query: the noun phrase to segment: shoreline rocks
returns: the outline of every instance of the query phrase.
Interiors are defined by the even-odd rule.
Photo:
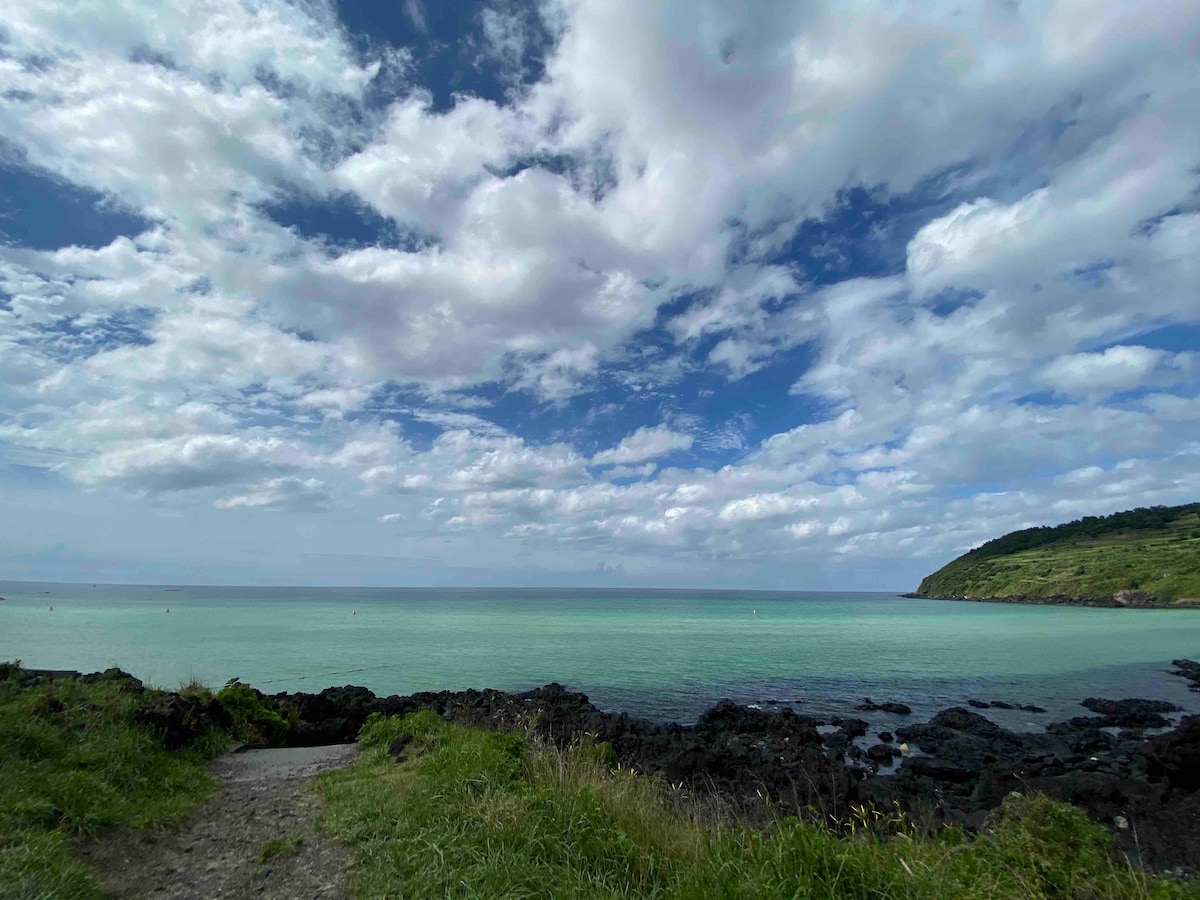
[[[860,711],[877,711],[888,712],[897,715],[910,715],[912,711],[911,707],[901,702],[891,701],[887,701],[880,703],[876,703],[870,698],[864,698],[863,702],[854,707]]]
[[[966,602],[1026,604],[1033,605],[1070,606],[1093,608],[1159,609],[1191,609],[1200,608],[1200,598],[1181,598],[1173,602],[1161,601],[1144,591],[1120,590],[1109,596],[1079,597],[1062,594],[1056,594],[1043,597],[1032,597],[1022,593],[1000,596],[983,596],[910,592],[896,595],[908,599],[923,599]]]
[[[1172,665],[1176,668],[1169,673],[1187,680],[1190,684],[1190,690],[1195,691],[1200,691],[1200,663],[1186,659],[1177,659],[1172,661]]]
[[[789,707],[767,712],[723,699],[702,713],[694,724],[661,723],[597,709],[586,695],[553,683],[522,693],[482,690],[428,692],[382,697],[362,686],[329,687],[317,693],[255,693],[261,702],[292,724],[278,746],[308,746],[352,742],[370,714],[397,715],[429,709],[449,720],[491,728],[528,728],[562,746],[576,739],[610,743],[619,763],[702,793],[718,795],[757,822],[770,818],[764,799],[784,814],[817,814],[833,825],[849,820],[852,805],[870,803],[901,810],[924,822],[977,828],[1009,792],[1035,790],[1076,805],[1113,831],[1119,847],[1148,868],[1200,870],[1200,716],[1184,718],[1173,730],[1147,738],[1145,730],[1166,727],[1177,707],[1165,701],[1089,698],[1082,703],[1091,714],[1048,725],[1044,732],[1011,732],[967,706],[944,709],[925,722],[910,723],[868,739],[868,722],[850,715],[823,719],[797,713]],[[22,679],[77,677],[109,680],[144,698],[137,721],[158,729],[169,746],[182,746],[204,729],[226,721],[219,703],[144,688],[137,679],[117,670],[91,676],[19,670]],[[1200,685],[1200,663],[1176,659],[1176,673]],[[887,710],[891,704],[867,700],[859,707]],[[990,703],[1000,710],[1017,705]]]

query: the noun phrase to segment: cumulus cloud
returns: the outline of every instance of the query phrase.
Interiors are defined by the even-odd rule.
[[[302,468],[311,463],[303,448],[275,437],[247,438],[232,435],[204,434],[119,444],[84,462],[71,472],[83,484],[92,485],[115,482],[138,490],[157,491],[176,491],[238,482],[270,470]]]
[[[690,450],[695,439],[692,435],[674,431],[664,423],[653,427],[643,426],[623,439],[614,447],[594,454],[591,460],[591,465],[626,464],[636,463],[677,452]]]
[[[328,537],[410,538],[447,566],[470,550],[502,567],[537,561],[589,571],[620,553],[629,577],[713,571],[780,582],[798,561],[940,558],[1011,527],[1196,496],[1200,254],[1200,111],[1192,60],[1200,29],[1196,4],[1173,0],[1131,19],[1121,3],[957,6],[932,1],[886,16],[877,5],[583,2],[480,6],[456,51],[494,91],[421,83],[413,50],[349,31],[333,3],[88,1],[77,5],[21,4],[6,17],[0,88],[5,162],[56,190],[79,191],[133,215],[136,232],[47,248],[14,232],[0,252],[0,450],[12,473],[39,472],[69,490],[136,498],[142,511],[188,508],[232,523],[259,510],[322,512]],[[400,8],[419,35],[429,33],[428,9],[414,0]],[[349,236],[335,211],[346,202],[358,212]]]
[[[244,493],[216,500],[213,504],[216,509],[230,510],[241,508],[258,508],[299,512],[310,512],[323,510],[330,501],[330,495],[322,481],[316,478],[302,479],[292,476],[267,480],[253,485]]]
[[[1116,392],[1141,387],[1178,384],[1188,379],[1194,367],[1194,353],[1172,353],[1136,345],[1120,345],[1095,353],[1080,353],[1061,356],[1046,366],[1042,373],[1045,381],[1055,389],[1067,394],[1104,396]]]

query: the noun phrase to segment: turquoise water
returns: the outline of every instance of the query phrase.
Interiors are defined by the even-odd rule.
[[[26,666],[94,670],[116,664],[157,685],[172,686],[192,676],[216,686],[235,676],[268,690],[317,690],[331,684],[363,684],[382,694],[472,687],[525,688],[555,680],[589,693],[598,705],[661,718],[688,719],[721,696],[762,704],[798,703],[812,711],[842,709],[862,696],[904,700],[922,712],[974,697],[1035,703],[1076,715],[1078,699],[1088,695],[1165,697],[1200,711],[1200,697],[1163,672],[1172,657],[1200,655],[1200,611],[1109,610],[925,601],[873,594],[666,591],[218,588],[0,583],[0,659],[21,659]]]

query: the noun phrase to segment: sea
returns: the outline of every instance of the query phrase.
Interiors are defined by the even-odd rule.
[[[990,709],[986,713],[1005,727],[1032,731],[1053,720],[1087,713],[1078,705],[1085,697],[1168,699],[1190,713],[1200,712],[1200,696],[1168,671],[1173,657],[1200,657],[1200,610],[1126,610],[917,600],[888,593],[553,589],[210,587],[0,582],[0,660],[19,660],[27,667],[95,671],[116,665],[153,685],[170,688],[195,678],[217,688],[236,677],[269,693],[356,684],[383,695],[467,688],[527,689],[554,681],[587,694],[598,707],[656,720],[688,722],[722,697],[768,709],[786,706],[810,715],[859,714],[881,728],[894,723],[887,715],[851,712],[864,698],[908,703],[915,719],[972,699],[1044,707],[1047,713]]]

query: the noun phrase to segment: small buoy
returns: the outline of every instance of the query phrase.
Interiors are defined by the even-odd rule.
[[[752,611],[755,616],[757,612],[757,611],[756,609]]]

